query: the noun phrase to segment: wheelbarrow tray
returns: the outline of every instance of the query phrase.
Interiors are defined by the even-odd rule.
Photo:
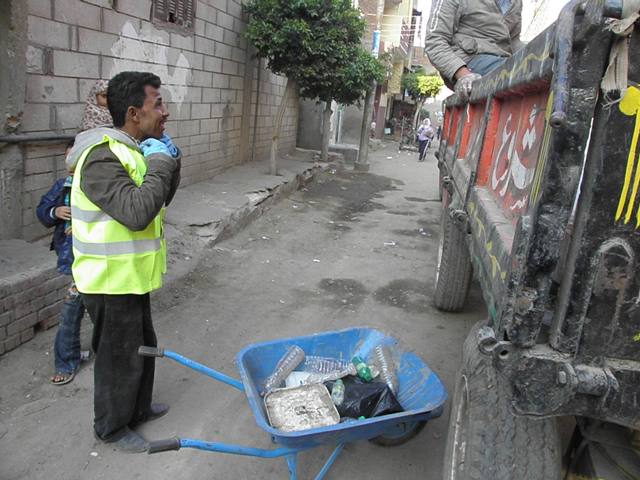
[[[309,448],[326,444],[338,444],[374,438],[402,423],[419,422],[440,416],[447,397],[445,389],[437,375],[416,355],[406,350],[396,339],[372,328],[351,328],[341,330],[251,344],[237,353],[237,363],[248,402],[258,426],[270,434],[275,443],[292,448]],[[398,383],[397,399],[405,411],[393,414],[302,431],[286,432],[275,429],[269,424],[262,396],[262,385],[290,346],[296,345],[303,349],[307,356],[329,357],[349,361],[355,354],[369,360],[375,347],[382,344],[387,347],[395,364]],[[295,369],[302,370],[302,365]]]

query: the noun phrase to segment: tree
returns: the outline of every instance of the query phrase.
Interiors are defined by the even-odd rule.
[[[444,84],[440,76],[436,74],[432,75],[427,75],[421,67],[414,72],[404,74],[402,78],[402,88],[406,90],[411,98],[416,102],[416,110],[413,121],[413,125],[417,128],[418,117],[426,99],[437,96]]]
[[[381,83],[385,74],[385,67],[369,53],[360,46],[356,46],[348,51],[332,77],[330,83],[326,85],[324,89],[316,92],[318,98],[325,102],[322,142],[322,160],[327,162],[330,130],[329,126],[332,113],[331,105],[333,100],[344,105],[352,105],[360,102],[366,93],[371,87],[374,80]]]
[[[288,97],[296,84],[299,88],[300,95],[305,98],[318,98],[329,103],[337,96],[329,92],[336,90],[336,79],[341,77],[343,82],[356,87],[353,94],[362,93],[360,77],[352,78],[349,73],[364,75],[376,69],[358,49],[365,24],[358,11],[351,6],[351,0],[251,0],[243,7],[250,16],[245,36],[255,47],[260,57],[267,59],[269,69],[276,74],[287,76],[287,83],[284,95],[274,121],[271,152],[271,173],[276,173],[276,154],[280,128]],[[354,64],[350,69],[349,62]]]

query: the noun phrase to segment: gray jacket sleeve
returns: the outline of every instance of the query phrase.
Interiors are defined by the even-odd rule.
[[[520,40],[520,38],[522,27],[522,0],[516,0],[513,7],[512,12],[506,20],[509,27],[509,31],[511,39],[512,45],[512,54],[524,47],[525,43]]]
[[[432,11],[428,23],[428,28],[425,49],[430,61],[445,79],[455,84],[454,75],[457,70],[466,65],[466,62],[455,53],[452,47],[455,26],[457,22],[459,4],[458,0],[433,1]]]
[[[138,231],[145,229],[152,221],[162,208],[173,196],[178,186],[180,177],[180,158],[176,159],[164,154],[153,154],[146,158],[147,164],[147,170],[142,184],[138,187],[129,176],[120,162],[107,146],[98,146],[88,155],[82,168],[81,187],[86,196],[102,210],[114,219],[131,230]]]

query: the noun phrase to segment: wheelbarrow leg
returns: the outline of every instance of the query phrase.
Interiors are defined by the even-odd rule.
[[[287,464],[289,472],[289,480],[297,480],[297,453],[290,453],[292,454],[287,454],[285,457]]]
[[[343,442],[336,447],[323,467],[315,478],[315,480],[322,480],[341,452],[345,446]]]

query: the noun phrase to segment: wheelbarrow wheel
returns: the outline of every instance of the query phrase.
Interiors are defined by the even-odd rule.
[[[427,423],[426,419],[425,421],[411,422],[403,422],[387,433],[371,439],[369,441],[377,445],[387,447],[397,446],[405,443],[412,439],[416,436],[423,430]]]
[[[463,364],[456,378],[456,388],[452,401],[443,472],[443,480],[478,480],[482,479],[503,480],[523,479],[532,480],[561,479],[561,458],[560,437],[555,419],[537,419],[514,415],[510,407],[510,391],[493,366],[490,358],[481,354],[477,346],[476,333],[485,322],[480,322],[471,331],[465,342],[463,352]]]
[[[443,191],[443,205],[438,253],[436,267],[434,302],[435,307],[442,311],[449,312],[458,312],[462,310],[466,302],[472,276],[472,264],[466,241],[466,235],[449,214],[449,208],[450,198],[448,192]]]

